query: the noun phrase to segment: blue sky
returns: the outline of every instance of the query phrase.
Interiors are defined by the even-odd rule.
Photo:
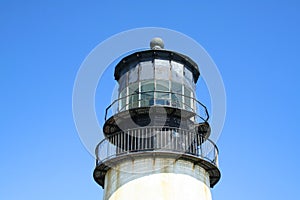
[[[0,142],[1,169],[0,174],[0,199],[12,200],[19,199],[42,200],[53,199],[102,199],[102,189],[93,181],[92,174],[95,165],[94,158],[86,151],[79,138],[73,121],[72,110],[72,93],[77,71],[84,59],[95,46],[112,35],[133,28],[153,26],[167,28],[179,31],[193,38],[206,49],[218,67],[223,78],[227,96],[227,113],[225,125],[218,143],[220,154],[221,181],[212,190],[214,200],[232,199],[230,200],[300,199],[298,188],[300,163],[298,146],[299,140],[300,63],[299,59],[300,33],[300,6],[298,1],[226,1],[222,2],[200,1],[108,1],[104,3],[96,1],[27,1],[1,0],[0,5],[0,88],[2,92],[0,100]],[[103,100],[102,104],[108,105],[109,101]]]

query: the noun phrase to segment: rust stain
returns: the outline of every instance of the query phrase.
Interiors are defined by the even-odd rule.
[[[119,188],[120,186],[120,171],[119,167],[120,166],[116,167],[115,171],[116,169],[116,188]]]

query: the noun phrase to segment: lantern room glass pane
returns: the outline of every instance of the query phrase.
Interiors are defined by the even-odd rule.
[[[137,84],[133,84],[129,85],[129,109],[138,107],[138,103],[139,103],[138,99],[139,95],[139,87],[138,82]]]
[[[155,79],[160,79],[169,80],[170,68],[170,64],[169,60],[165,60],[155,59],[154,63],[155,67]]]
[[[157,80],[156,81],[156,91],[169,91],[170,90],[169,87],[169,81]]]
[[[155,104],[158,105],[170,105],[170,102],[169,81],[156,80],[156,88],[155,97],[156,99]]]
[[[119,80],[119,91],[123,91],[123,89],[127,87],[127,73],[126,73],[122,75]]]
[[[177,94],[182,95],[182,84],[172,81],[171,84],[171,91],[174,93],[179,93]]]
[[[152,81],[148,81],[144,82],[141,82],[141,92],[154,91],[154,82]]]
[[[185,68],[184,71],[185,69],[184,73],[185,79],[185,83],[190,89],[194,90],[194,84],[195,86],[193,79],[193,75],[191,71],[189,69]]]
[[[171,62],[172,70],[172,80],[174,81],[181,82],[183,77],[183,64],[181,64],[173,61]]]
[[[184,99],[185,109],[191,111],[192,111],[191,103],[192,97],[192,93],[185,85],[184,90]]]
[[[120,96],[119,107],[119,111],[124,111],[126,108],[126,100],[127,96],[126,98],[127,94],[127,88],[124,88],[126,89],[122,89],[124,90],[120,92]]]
[[[129,78],[128,82],[131,83],[137,82],[138,78],[138,65],[134,67],[135,68],[130,69],[129,74]]]
[[[146,107],[154,105],[154,92],[146,92],[141,94],[141,98],[140,102],[141,100],[141,105],[142,107]]]
[[[147,106],[155,105],[154,104],[154,82],[152,81],[148,81],[150,82],[142,82],[141,85],[141,105],[142,107]]]
[[[174,107],[181,108],[182,106],[182,97],[183,99],[182,92],[182,84],[172,81],[171,84],[171,93],[172,91],[171,98],[171,105]]]
[[[154,70],[152,61],[147,61],[145,62],[141,62],[140,65],[140,80],[142,80],[153,79],[154,77]]]

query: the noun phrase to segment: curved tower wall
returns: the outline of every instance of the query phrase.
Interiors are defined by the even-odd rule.
[[[141,158],[133,161],[129,161],[123,162],[108,171],[105,178],[105,189],[104,200],[151,200],[181,200],[185,199],[190,200],[194,199],[205,200],[212,200],[209,184],[209,175],[202,167],[193,165],[190,161],[162,158]]]

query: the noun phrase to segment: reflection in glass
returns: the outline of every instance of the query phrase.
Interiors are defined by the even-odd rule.
[[[191,100],[192,94],[191,96],[192,92],[187,88],[189,87],[184,86],[184,99],[185,109],[188,110],[192,111],[191,102],[192,98]]]
[[[141,62],[140,65],[140,80],[142,80],[153,79],[154,78],[153,71],[154,71],[153,69],[153,65],[152,61],[148,61],[144,62]]]
[[[122,75],[119,80],[119,91],[122,91],[126,86],[127,88],[127,73],[126,73]]]
[[[156,100],[155,104],[160,105],[170,105],[170,100],[169,102],[170,97],[169,88],[169,81],[156,80],[156,89],[155,96]]]
[[[155,59],[154,63],[155,65],[155,79],[162,79],[167,80],[169,79],[170,69],[170,62],[167,60],[163,60]]]
[[[181,82],[183,77],[183,65],[179,63],[173,61],[171,62],[172,70],[172,81],[174,81]]]
[[[124,90],[120,92],[120,95],[119,108],[120,111],[126,110],[126,101],[127,97],[126,99],[127,93],[127,88],[124,88],[126,89],[122,89]]]
[[[148,81],[150,82],[142,82],[141,85],[141,105],[142,107],[147,106],[155,105],[154,104],[154,82],[152,81]]]
[[[185,83],[190,89],[194,90],[195,89],[194,86],[195,85],[193,81],[193,75],[191,71],[186,68],[184,69]]]
[[[129,109],[138,107],[139,90],[139,87],[138,82],[137,84],[133,84],[129,85]]]
[[[138,66],[136,66],[130,70],[129,73],[129,83],[137,82],[138,78]]]
[[[181,105],[182,99],[182,85],[180,83],[174,82],[172,80],[171,84],[171,88],[172,96],[171,101],[172,99],[172,106],[179,108],[183,105]]]
[[[172,81],[171,84],[171,90],[173,93],[177,93],[182,94],[182,84],[175,82]]]

